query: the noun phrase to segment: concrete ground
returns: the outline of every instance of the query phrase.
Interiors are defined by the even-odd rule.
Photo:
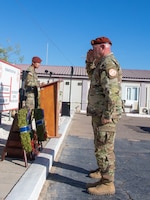
[[[34,162],[28,162],[28,168],[24,166],[24,161],[19,159],[5,158],[5,160],[0,162],[0,199],[13,200],[55,200],[60,199],[64,200],[83,199],[98,200],[96,199],[107,200],[132,200],[149,200],[150,192],[150,150],[149,146],[150,140],[150,118],[138,115],[128,116],[123,115],[122,119],[118,125],[115,145],[116,159],[116,176],[115,180],[116,190],[116,194],[111,196],[104,196],[100,197],[89,195],[86,191],[86,182],[95,182],[87,176],[89,170],[97,167],[94,155],[93,134],[91,124],[91,118],[86,116],[83,112],[78,114],[74,114],[73,118],[67,117],[64,118],[63,122],[59,128],[60,137],[51,139],[45,144],[43,150],[39,155]],[[0,154],[7,140],[0,138]],[[9,132],[10,124],[3,125],[3,129]]]
[[[38,197],[45,181],[49,171],[51,168],[57,154],[62,143],[67,129],[71,121],[71,117],[61,117],[60,122],[58,133],[59,137],[55,137],[47,140],[48,141],[43,142],[43,149],[41,153],[36,157],[35,161],[28,161],[28,165],[29,166],[25,167],[25,163],[23,159],[19,158],[11,158],[6,156],[4,160],[0,162],[0,200],[6,199],[9,200],[24,200],[34,200],[38,199]],[[2,153],[6,143],[12,123],[12,120],[8,120],[8,118],[2,119],[2,123],[0,126],[0,161],[1,159]]]
[[[87,175],[90,170],[97,168],[94,152],[93,137],[91,123],[91,118],[86,116],[85,114],[75,114],[73,118],[69,129],[68,130],[64,141],[49,173],[46,180],[39,197],[38,200],[75,200],[79,199],[84,200],[99,200],[97,199],[106,200],[149,200],[150,198],[150,150],[150,118],[146,118],[138,115],[128,116],[123,115],[121,120],[118,125],[115,144],[116,162],[116,173],[115,178],[116,194],[108,196],[94,196],[87,193],[86,188],[86,184],[89,182],[95,182],[95,180],[88,177]]]

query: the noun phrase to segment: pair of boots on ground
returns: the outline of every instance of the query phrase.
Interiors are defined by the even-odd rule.
[[[115,192],[115,188],[113,180],[112,182],[110,182],[103,180],[103,178],[101,174],[99,169],[95,169],[97,170],[92,171],[89,173],[89,177],[97,179],[99,179],[99,181],[92,183],[88,183],[87,185],[87,189],[88,193],[95,195],[107,195],[114,194]]]

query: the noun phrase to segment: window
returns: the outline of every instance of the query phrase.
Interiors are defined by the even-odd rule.
[[[82,86],[82,82],[78,82],[77,86],[78,84],[78,86]]]
[[[138,98],[139,88],[135,87],[126,87],[126,100],[133,100],[138,101]]]
[[[65,82],[65,85],[69,85],[69,82]]]

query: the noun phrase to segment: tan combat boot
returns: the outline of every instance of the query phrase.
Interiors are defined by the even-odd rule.
[[[100,172],[99,169],[97,169],[95,170],[90,172],[89,177],[97,179],[101,179],[102,177]]]
[[[101,184],[101,180],[98,181],[93,183],[88,183],[86,184],[86,188],[95,187],[96,187],[96,186]]]
[[[93,195],[106,195],[115,194],[115,187],[113,182],[109,182],[111,183],[103,183],[99,184],[95,187],[92,187],[88,188],[88,193],[92,194]]]

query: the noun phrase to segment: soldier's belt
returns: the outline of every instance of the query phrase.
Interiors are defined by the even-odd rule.
[[[36,86],[27,86],[26,91],[27,92],[36,93],[34,92],[38,89],[37,88]]]

